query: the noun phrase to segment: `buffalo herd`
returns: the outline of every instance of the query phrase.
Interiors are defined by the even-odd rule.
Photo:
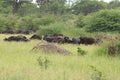
[[[34,34],[36,35],[31,36],[30,38],[29,40],[26,36],[21,35],[15,36],[11,36],[9,37],[4,39],[4,41],[22,41],[26,42],[30,41],[30,39],[35,39],[41,40],[43,38],[41,36]]]
[[[53,34],[48,34],[44,36],[43,39],[44,40],[48,42],[62,43],[66,43],[79,44],[87,44],[85,45],[90,44],[95,44],[100,42],[101,40],[97,38],[89,37],[82,37],[74,38],[70,38],[66,36],[64,36],[61,34],[57,34],[51,35]]]
[[[42,36],[38,35],[34,34],[36,35],[31,36],[29,39],[25,36],[20,35],[18,36],[11,36],[7,38],[4,39],[4,41],[25,41],[26,42],[34,39],[43,40],[44,40],[50,43],[66,43],[79,44],[85,44],[86,45],[91,44],[95,44],[100,42],[102,40],[98,38],[88,37],[83,37],[83,36],[76,38],[72,38],[65,36],[62,34],[47,34],[43,36],[43,39]]]

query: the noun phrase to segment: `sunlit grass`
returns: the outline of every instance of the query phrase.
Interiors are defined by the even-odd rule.
[[[31,51],[31,50],[37,43],[42,44],[46,43],[44,41],[34,40],[33,40],[29,42],[5,42],[2,40],[6,37],[11,36],[9,35],[0,35],[0,77],[1,75],[0,80],[91,80],[91,76],[92,70],[90,66],[93,66],[103,73],[105,79],[108,80],[120,80],[120,61],[119,57],[113,57],[99,56],[95,55],[95,50],[100,46],[98,45],[82,45],[64,44],[55,44],[66,49],[73,53],[72,55],[67,55],[49,54],[44,54],[44,52],[40,51],[39,52]],[[43,59],[44,58],[46,57],[50,62],[48,66],[48,69],[42,69],[39,65],[37,60],[40,55]],[[84,50],[87,51],[87,55],[83,56],[77,56],[77,48],[79,47]],[[27,36],[30,37],[30,35]]]

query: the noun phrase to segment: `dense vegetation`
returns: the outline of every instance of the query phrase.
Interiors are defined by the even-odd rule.
[[[2,0],[0,3],[1,4],[0,7],[0,31],[9,30],[31,30],[36,31],[36,32],[41,34],[52,33],[56,33],[56,32],[65,34],[68,33],[72,33],[68,35],[74,35],[76,36],[85,32],[119,32],[120,30],[120,18],[119,20],[120,14],[119,15],[120,10],[119,6],[120,2],[118,0],[112,1],[108,3],[107,3],[103,1],[99,1],[95,0],[95,1],[88,0],[84,1],[85,0],[79,0],[73,3],[72,2],[71,0],[67,1],[67,0],[45,0],[47,1],[37,0],[35,5],[31,0],[22,1],[24,0]],[[68,30],[69,28],[73,29],[69,31]]]

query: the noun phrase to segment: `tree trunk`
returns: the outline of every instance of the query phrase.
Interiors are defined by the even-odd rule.
[[[13,14],[16,14],[18,11],[20,4],[19,5],[19,0],[14,0],[13,5]]]

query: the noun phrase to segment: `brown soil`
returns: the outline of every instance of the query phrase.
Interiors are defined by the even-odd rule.
[[[47,53],[57,53],[67,55],[71,54],[72,53],[67,50],[59,47],[52,43],[47,43],[45,44],[39,44],[32,48],[34,49],[31,50],[42,50]]]

